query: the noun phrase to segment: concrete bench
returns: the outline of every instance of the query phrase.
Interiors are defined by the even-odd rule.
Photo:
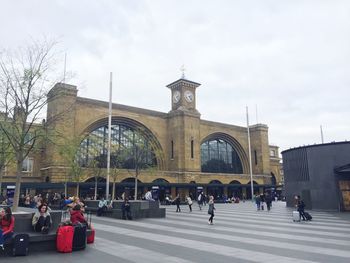
[[[29,252],[38,252],[48,250],[56,250],[56,244],[57,230],[62,220],[62,211],[51,211],[50,213],[52,221],[52,225],[48,233],[49,234],[45,234],[39,233],[34,231],[32,224],[32,219],[35,212],[22,212],[14,213],[15,220],[14,235],[16,234],[25,233],[29,235]],[[12,246],[12,239],[9,239],[5,244],[5,250],[1,253],[7,255],[11,254]],[[87,235],[91,234],[91,230],[87,230]]]
[[[133,219],[150,218],[165,218],[165,208],[159,208],[159,201],[134,200],[130,200],[130,209],[131,215]],[[114,200],[112,203],[112,208],[107,209],[103,216],[119,219],[122,219],[122,208],[123,200]],[[85,211],[97,212],[99,200],[89,200],[84,202],[86,206]]]

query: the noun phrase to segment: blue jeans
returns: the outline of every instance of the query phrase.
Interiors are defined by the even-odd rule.
[[[8,233],[4,235],[0,229],[0,235],[1,233],[0,240],[0,246],[4,245],[5,244],[7,240],[11,239],[13,235],[13,232]]]

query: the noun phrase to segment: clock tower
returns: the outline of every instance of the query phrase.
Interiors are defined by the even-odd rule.
[[[170,159],[169,170],[182,173],[193,172],[199,172],[201,168],[200,163],[200,142],[200,114],[196,108],[196,89],[201,84],[185,79],[184,75],[180,79],[166,86],[171,90],[171,103],[172,107],[170,112],[168,114],[168,128],[169,152]]]
[[[189,81],[183,77],[178,80],[166,86],[167,87],[171,90],[172,100],[172,111],[177,110],[185,111],[189,111],[195,113],[199,113],[196,109],[196,88],[200,86],[200,84],[192,81]]]

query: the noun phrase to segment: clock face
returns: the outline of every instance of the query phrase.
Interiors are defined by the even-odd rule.
[[[175,91],[173,94],[173,102],[175,103],[179,102],[181,95],[179,91]]]
[[[187,102],[192,102],[194,99],[194,95],[191,91],[187,90],[186,92],[185,90],[184,97]]]

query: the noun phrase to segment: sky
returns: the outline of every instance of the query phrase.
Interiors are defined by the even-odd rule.
[[[107,101],[109,94],[109,72],[113,72],[113,102],[168,113],[171,108],[171,93],[166,85],[180,78],[182,73],[179,68],[184,65],[186,79],[201,83],[196,93],[197,107],[202,119],[242,126],[246,126],[246,106],[248,106],[250,124],[263,123],[269,126],[269,144],[280,146],[280,151],[299,146],[321,143],[321,124],[325,142],[350,140],[350,1],[344,0],[214,0],[77,0],[73,1],[65,0],[2,0],[1,4],[0,29],[0,49],[15,48],[26,45],[31,39],[39,40],[45,38],[56,39],[59,58],[56,65],[58,74],[64,75],[64,54],[66,54],[67,83],[78,86],[78,96]]]

